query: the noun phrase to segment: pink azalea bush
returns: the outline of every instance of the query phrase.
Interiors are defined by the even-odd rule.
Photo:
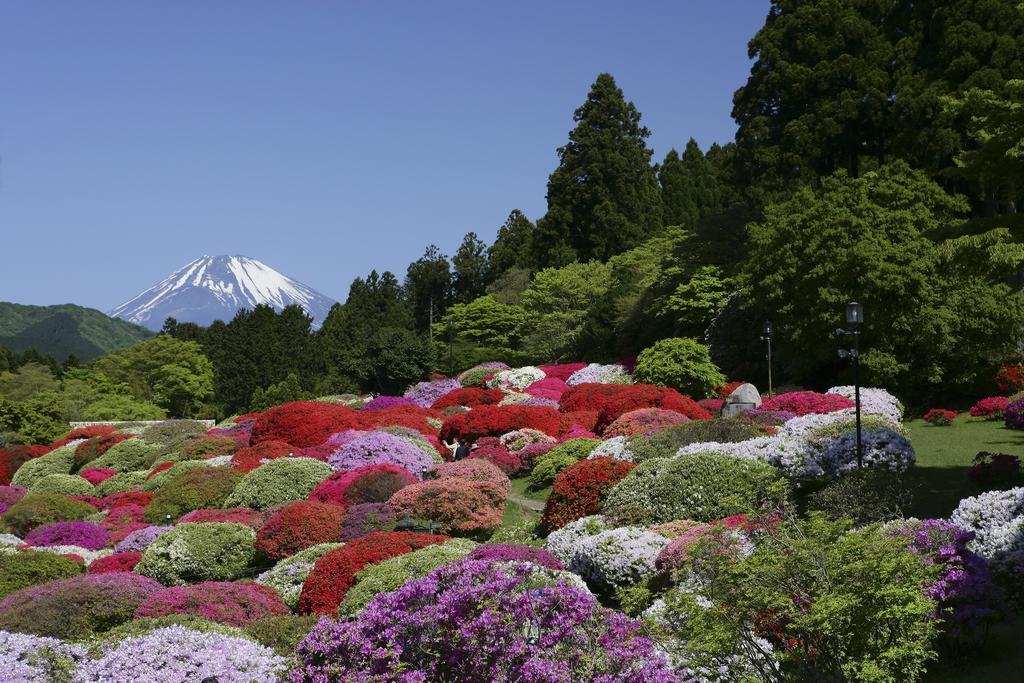
[[[135,614],[136,618],[145,617],[162,617],[177,614],[195,615],[211,621],[237,627],[244,627],[263,617],[288,614],[289,610],[279,595],[270,587],[251,582],[221,582],[210,581],[187,586],[174,586],[155,593],[139,606]]]
[[[90,550],[99,550],[106,546],[110,534],[104,527],[90,522],[80,521],[69,521],[49,524],[37,527],[26,536],[25,541],[30,546],[76,546]]]

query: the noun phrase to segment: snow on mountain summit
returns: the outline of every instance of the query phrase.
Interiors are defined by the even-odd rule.
[[[290,304],[298,304],[312,317],[314,329],[320,326],[335,301],[257,260],[246,256],[203,256],[176,271],[152,287],[110,311],[108,315],[129,321],[158,331],[167,317],[174,317],[180,322],[191,322],[206,326],[216,320],[230,321],[241,308],[251,309],[260,304],[268,305],[279,311]]]

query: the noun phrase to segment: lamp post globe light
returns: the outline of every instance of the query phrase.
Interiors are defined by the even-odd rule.
[[[763,324],[761,339],[766,342],[767,346],[768,387],[768,397],[772,397],[772,343],[773,327],[771,321],[765,321]]]
[[[853,365],[854,377],[856,428],[856,447],[858,468],[862,468],[863,462],[861,407],[859,384],[859,340],[864,319],[863,305],[858,302],[850,302],[846,307],[846,322],[850,328],[846,329],[838,329],[837,334],[841,336],[848,336],[852,338],[852,345],[850,349],[840,348],[839,353],[840,358],[851,358]]]

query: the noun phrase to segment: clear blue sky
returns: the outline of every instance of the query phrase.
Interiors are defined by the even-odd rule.
[[[609,71],[642,113],[657,160],[692,136],[704,147],[734,138],[730,99],[750,71],[745,47],[768,13],[768,0],[432,2],[208,1],[144,2],[9,0],[0,3],[0,300],[37,304],[72,302],[107,310],[202,254],[248,254],[336,299],[345,299],[350,281],[374,267],[401,275],[431,242],[450,255],[471,229],[489,243],[510,210],[518,207],[535,220],[544,213],[546,181],[572,126],[571,116],[599,72]]]

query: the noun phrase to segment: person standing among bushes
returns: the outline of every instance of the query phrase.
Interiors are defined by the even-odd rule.
[[[469,444],[458,437],[455,437],[452,443],[443,442],[446,447],[452,452],[452,460],[456,461],[464,459],[468,457],[471,451],[471,447]]]

